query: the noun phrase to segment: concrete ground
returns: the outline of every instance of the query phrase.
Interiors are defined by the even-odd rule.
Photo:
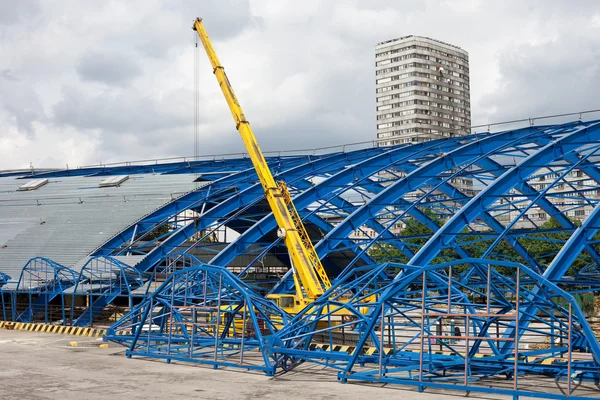
[[[92,338],[19,331],[0,330],[0,392],[4,397],[26,399],[104,399],[108,398],[151,399],[193,398],[214,399],[337,399],[367,399],[386,398],[420,400],[433,399],[457,399],[465,394],[461,392],[444,395],[440,393],[418,393],[413,390],[396,386],[368,385],[352,383],[344,384],[338,383],[333,373],[316,366],[307,364],[290,373],[267,378],[264,374],[221,369],[215,371],[209,367],[186,364],[167,364],[161,361],[142,359],[126,359],[122,347],[98,348],[101,341]],[[78,341],[78,347],[69,347],[69,341]]]
[[[167,364],[163,361],[136,358],[126,359],[123,347],[113,344],[108,348],[99,348],[102,339],[23,331],[0,330],[0,392],[3,398],[34,399],[104,399],[108,398],[147,399],[243,399],[247,400],[270,399],[358,399],[365,400],[386,398],[418,400],[437,399],[450,399],[457,400],[466,396],[464,391],[440,391],[429,388],[423,393],[418,393],[414,388],[397,385],[368,384],[352,382],[345,384],[338,383],[334,371],[307,362],[287,373],[269,377],[263,374],[231,369],[214,370],[210,367],[184,363]],[[520,387],[524,390],[560,394],[560,389],[552,379],[522,377]],[[600,399],[600,389],[591,383],[575,385],[575,395],[588,396]],[[473,391],[469,397],[478,398],[508,399],[512,397],[496,395],[491,397]],[[510,388],[513,381],[499,380],[494,386]],[[70,341],[77,341],[77,347],[70,346]]]

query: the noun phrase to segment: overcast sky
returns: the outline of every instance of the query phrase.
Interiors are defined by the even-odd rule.
[[[463,47],[470,55],[472,120],[476,124],[548,114],[600,108],[600,1],[520,0],[516,1],[464,0],[447,1],[215,0],[178,1],[172,0],[84,1],[0,0],[0,168],[56,167],[193,154],[194,91],[194,34],[190,27],[196,15],[201,17],[264,151],[311,148],[375,139],[375,97],[374,48],[377,42],[410,34],[428,36]],[[205,54],[200,52],[200,129],[202,154],[237,152],[243,149]]]

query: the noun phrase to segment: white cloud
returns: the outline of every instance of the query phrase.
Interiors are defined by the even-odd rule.
[[[74,0],[30,2],[30,7],[11,8],[12,1],[0,0],[0,159],[0,168],[28,167],[29,162],[59,166],[189,154],[193,140],[193,33],[191,26],[195,16],[201,16],[264,150],[316,147],[375,139],[374,47],[377,42],[409,34],[429,36],[461,46],[470,53],[473,123],[486,123],[497,119],[526,117],[550,110],[571,111],[581,108],[596,108],[598,49],[595,41],[598,36],[600,5],[594,1],[565,2],[560,0],[515,1],[358,1],[210,0],[173,2],[165,0],[82,2]],[[207,59],[200,48],[201,153],[239,152],[242,147]]]

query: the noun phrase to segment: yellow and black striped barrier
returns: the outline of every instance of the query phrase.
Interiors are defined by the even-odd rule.
[[[345,352],[352,355],[356,350],[356,346],[340,345],[335,345],[312,343],[309,348],[313,350],[319,349],[325,351]],[[566,362],[567,359],[551,357],[528,357],[526,361],[530,363],[536,363],[542,365],[551,365],[557,362]],[[374,355],[377,351],[377,347],[365,347],[362,354],[369,355]],[[458,354],[450,351],[435,351],[432,353],[439,355],[455,355]],[[386,355],[389,355],[393,353],[395,349],[383,347]],[[483,358],[493,356],[493,354],[476,354],[475,358]],[[419,353],[420,350],[404,349],[405,352],[410,352]],[[526,360],[525,356],[520,356],[520,359]],[[583,359],[579,360],[574,358],[573,361],[584,361]],[[457,353],[463,356],[464,356],[464,353]],[[511,358],[506,360],[512,360]]]
[[[106,333],[106,329],[101,329],[85,327],[43,324],[37,323],[28,323],[5,321],[0,321],[0,329],[15,330],[20,330],[25,331],[58,334],[92,337],[103,337]],[[118,331],[116,335],[123,335],[127,333],[123,331]]]

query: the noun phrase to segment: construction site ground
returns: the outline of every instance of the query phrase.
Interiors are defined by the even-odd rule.
[[[444,392],[431,390],[421,393],[412,388],[394,385],[381,385],[354,383],[340,384],[334,372],[312,364],[303,364],[290,372],[269,378],[261,373],[223,369],[214,370],[210,367],[188,364],[167,364],[161,361],[142,359],[126,359],[123,347],[112,344],[106,348],[99,347],[104,342],[99,338],[10,330],[0,330],[0,352],[3,364],[0,370],[0,386],[3,392],[12,398],[35,399],[104,399],[108,397],[156,399],[175,398],[232,399],[338,399],[386,398],[419,400],[424,399],[457,399],[464,396],[465,392],[455,391]],[[471,392],[471,398],[491,398]],[[530,381],[531,386],[538,386],[540,382]],[[493,396],[494,399],[509,398],[505,396]],[[547,387],[552,388],[552,382]]]

